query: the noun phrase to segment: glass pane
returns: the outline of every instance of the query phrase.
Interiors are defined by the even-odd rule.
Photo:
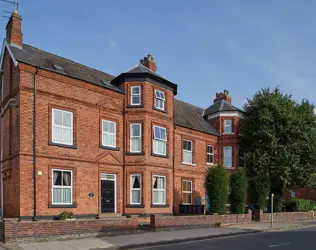
[[[72,124],[71,120],[72,114],[68,112],[63,112],[63,126],[70,127],[71,127],[71,122]]]
[[[62,172],[60,171],[53,171],[53,184],[56,185],[62,185]]]
[[[141,143],[140,138],[133,138],[131,141],[131,151],[134,152],[140,152],[141,150]]]
[[[113,122],[109,123],[109,132],[111,133],[115,133],[115,123],[111,123]]]
[[[161,92],[161,99],[163,99],[164,101],[165,97],[164,92]]]
[[[157,177],[153,177],[153,184],[154,182],[153,187],[155,189],[157,189],[158,184],[157,181]]]
[[[131,127],[131,134],[132,138],[134,136],[140,136],[140,125],[138,124],[133,124]]]
[[[69,188],[65,188],[62,190],[63,194],[63,198],[62,202],[65,203],[71,203],[71,189]]]
[[[132,188],[140,188],[140,177],[138,176],[132,176],[132,184],[133,184]]]
[[[161,135],[160,130],[161,132],[160,128],[156,127],[154,127],[154,138],[156,139],[160,139],[161,137]]]
[[[62,125],[62,111],[53,110],[55,111],[53,111],[54,113],[53,112],[54,120],[54,124],[57,125]]]
[[[71,186],[71,172],[63,172],[63,186]]]
[[[183,181],[183,191],[191,191],[191,182],[187,181]]]
[[[65,143],[70,144],[72,143],[71,138],[71,129],[65,129],[65,127],[62,131],[62,142]]]
[[[207,149],[208,154],[209,153],[213,153],[213,147],[212,146],[208,146]]]
[[[132,200],[131,198],[132,202],[133,203],[140,203],[140,190],[132,190]]]
[[[183,149],[190,151],[192,150],[192,143],[193,142],[184,140],[183,143]]]
[[[165,187],[165,178],[161,177],[157,177],[157,188],[160,189],[164,189]]]
[[[207,159],[209,163],[213,163],[214,160],[213,159],[214,156],[212,155],[207,155]]]
[[[140,96],[132,96],[132,104],[140,104]]]
[[[61,128],[53,127],[53,139],[52,137],[53,142],[62,142],[62,130]]]
[[[140,87],[132,87],[132,94],[139,94],[140,92]]]
[[[184,151],[183,152],[183,161],[187,163],[192,163],[192,152]]]
[[[156,98],[160,98],[160,92],[158,91],[154,92],[156,93]]]
[[[109,125],[108,121],[103,121],[103,132],[108,132],[109,130]]]
[[[153,198],[153,202],[156,203],[164,204],[165,202],[165,192],[163,191],[154,191],[153,196],[154,196]]]
[[[53,188],[53,203],[62,203],[62,188]]]
[[[166,140],[166,129],[162,128],[161,131],[161,138],[162,140]]]
[[[182,196],[182,203],[185,204],[191,204],[192,202],[192,194],[188,193],[183,193]]]
[[[114,135],[104,134],[102,136],[103,145],[108,146],[113,146],[113,148],[116,144],[116,137]]]

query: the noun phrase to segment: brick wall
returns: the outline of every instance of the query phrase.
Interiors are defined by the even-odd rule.
[[[274,213],[273,216],[273,221],[280,222],[284,221],[288,221],[301,220],[313,219],[313,217],[312,212],[282,212],[280,213]],[[255,212],[255,216],[254,217],[256,221],[264,222],[268,222],[271,221],[271,213],[263,213],[263,211],[261,210]]]

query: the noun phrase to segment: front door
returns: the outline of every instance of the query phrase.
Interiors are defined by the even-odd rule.
[[[113,180],[101,180],[101,212],[104,213],[114,213],[115,211],[115,181]]]

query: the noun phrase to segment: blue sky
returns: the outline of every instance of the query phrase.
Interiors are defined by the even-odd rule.
[[[23,17],[22,28],[24,43],[40,48],[114,75],[117,75],[137,64],[141,58],[149,53],[153,55],[157,64],[157,73],[178,84],[178,98],[201,107],[208,107],[212,102],[216,92],[228,89],[236,106],[241,107],[247,98],[251,98],[259,88],[279,86],[284,92],[291,94],[298,100],[305,98],[316,103],[316,69],[316,30],[316,1],[278,0],[255,1],[251,0],[158,0],[20,0],[20,13]],[[5,27],[8,20],[2,17],[0,38],[5,37]],[[13,6],[0,2],[1,10],[13,10]]]

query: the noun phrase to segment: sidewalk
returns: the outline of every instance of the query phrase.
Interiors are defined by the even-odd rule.
[[[289,223],[274,223],[274,227],[271,229],[269,223],[255,223],[244,225],[240,225],[226,226],[218,228],[211,227],[207,228],[191,229],[171,231],[148,232],[140,234],[134,234],[108,237],[110,236],[98,238],[91,238],[67,240],[58,240],[46,242],[41,242],[23,243],[11,245],[4,245],[5,248],[15,250],[79,250],[114,249],[130,249],[134,247],[139,247],[165,244],[189,241],[196,240],[232,236],[268,231],[287,230],[300,227],[307,227],[316,226],[316,220],[312,220],[310,221],[297,221]]]

